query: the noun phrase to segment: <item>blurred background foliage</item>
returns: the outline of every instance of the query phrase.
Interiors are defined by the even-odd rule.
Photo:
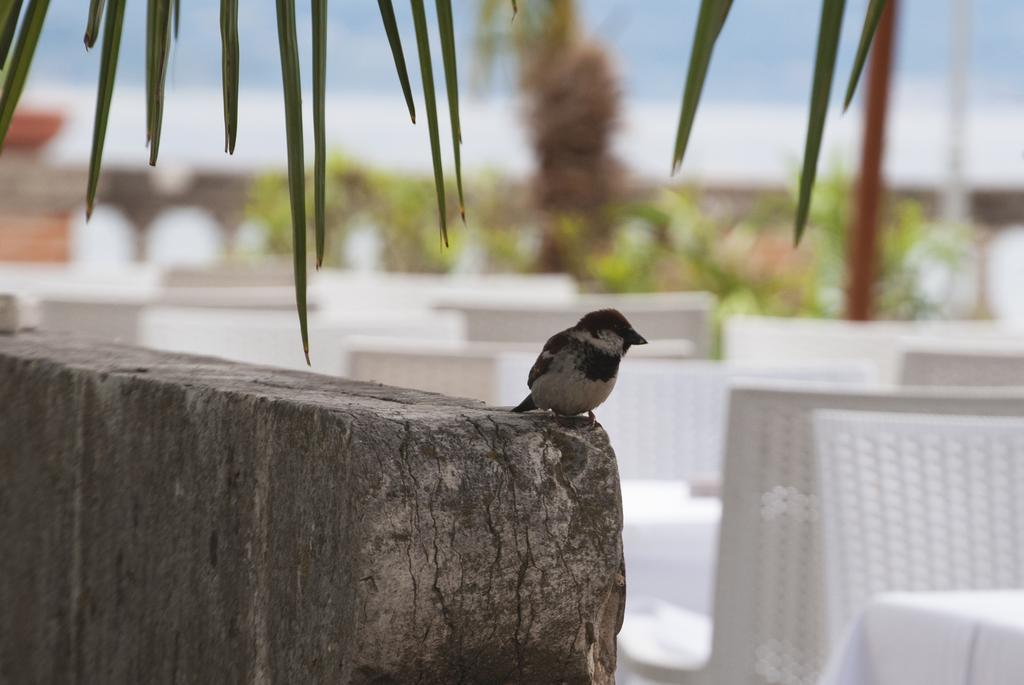
[[[740,221],[729,221],[705,212],[699,188],[667,190],[637,187],[628,191],[632,199],[602,209],[603,230],[595,232],[586,215],[575,212],[563,213],[539,206],[519,183],[491,173],[465,177],[468,226],[452,234],[452,248],[443,250],[432,230],[437,208],[432,178],[373,169],[335,152],[327,165],[327,229],[333,250],[326,255],[327,266],[439,273],[453,271],[516,272],[550,272],[546,250],[553,241],[567,258],[558,270],[573,274],[585,290],[603,292],[706,290],[720,299],[720,315],[743,313],[789,316],[838,317],[842,314],[848,227],[852,219],[852,177],[840,166],[823,174],[814,192],[810,221],[814,228],[798,251],[793,249],[791,219],[796,199],[796,176],[789,196],[767,195]],[[879,318],[930,318],[946,315],[956,280],[973,265],[973,244],[969,228],[929,223],[919,202],[901,199],[887,202],[883,210],[881,260],[877,289]],[[291,254],[291,224],[286,175],[277,173],[261,176],[253,186],[247,216],[262,229],[264,250],[271,254]]]
[[[335,153],[327,167],[327,244],[336,247],[326,258],[327,265],[418,272],[479,271],[571,273],[585,290],[604,292],[705,290],[719,297],[719,316],[743,313],[788,316],[838,317],[843,314],[848,231],[852,223],[853,177],[839,166],[821,174],[812,196],[809,222],[813,227],[798,250],[793,247],[792,218],[796,212],[798,172],[794,170],[788,196],[769,192],[739,221],[711,214],[699,188],[662,190],[631,177],[613,153],[614,138],[620,124],[622,88],[611,53],[583,26],[574,0],[539,0],[515,18],[515,30],[511,30],[506,0],[482,0],[477,6],[474,71],[477,88],[486,85],[499,60],[512,66],[519,93],[520,115],[532,145],[535,167],[530,178],[515,181],[490,173],[465,177],[467,225],[451,233],[452,249],[443,249],[431,228],[436,222],[437,203],[431,179],[375,169]],[[880,318],[928,318],[952,314],[949,295],[958,275],[971,262],[973,246],[969,229],[930,224],[918,202],[890,200],[882,210],[880,263],[876,286],[876,315]],[[265,229],[267,251],[288,255],[291,243],[287,185],[284,175],[267,175],[254,184],[248,215]],[[458,207],[450,187],[448,208]]]
[[[436,223],[437,203],[433,179],[373,168],[336,152],[329,157],[326,170],[327,189],[325,213],[329,248],[324,261],[326,267],[379,268],[387,271],[441,273],[457,270],[492,271],[531,271],[531,265],[525,256],[531,252],[528,243],[536,232],[528,206],[519,189],[512,189],[495,174],[481,174],[464,179],[469,224],[452,233],[450,248],[443,248],[435,231],[424,230]],[[291,216],[286,175],[272,172],[254,179],[246,214],[263,232],[261,243],[268,254],[291,255]],[[450,221],[457,219],[458,205],[453,184],[448,188]],[[307,193],[307,205],[312,203],[312,191]]]

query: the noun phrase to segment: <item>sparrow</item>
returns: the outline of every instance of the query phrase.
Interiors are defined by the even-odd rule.
[[[592,424],[597,420],[592,410],[607,399],[615,384],[620,361],[631,346],[648,343],[616,309],[603,309],[588,313],[574,326],[557,333],[547,340],[528,377],[529,394],[512,412],[523,412],[536,409],[549,410],[559,416],[573,416],[587,412]]]

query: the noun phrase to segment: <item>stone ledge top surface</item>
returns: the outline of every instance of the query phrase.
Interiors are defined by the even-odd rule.
[[[368,411],[385,418],[442,420],[446,417],[489,417],[509,425],[543,421],[546,427],[554,422],[551,416],[514,414],[504,408],[489,406],[476,400],[341,378],[308,372],[253,365],[212,357],[172,353],[63,334],[20,333],[15,335],[0,335],[0,358],[8,357],[111,375],[133,377],[144,382],[177,384],[197,389],[228,393],[290,403],[296,403],[349,413]],[[581,419],[580,427],[589,423]]]

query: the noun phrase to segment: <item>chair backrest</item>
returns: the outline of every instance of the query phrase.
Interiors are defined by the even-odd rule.
[[[268,286],[225,286],[204,287],[196,286],[168,288],[161,291],[152,299],[152,305],[158,307],[171,307],[205,309],[273,311],[293,312],[295,308],[294,287]],[[312,293],[307,299],[307,310],[312,312],[320,309],[319,297]]]
[[[1019,333],[991,321],[934,321],[916,322],[894,321],[852,322],[847,321],[741,316],[728,319],[723,328],[724,357],[729,360],[771,362],[819,360],[857,360],[870,363],[876,368],[880,381],[895,384],[899,376],[899,358],[903,342],[917,338],[951,338],[1024,340]]]
[[[876,593],[896,591],[980,590],[1024,587],[1024,418],[959,417],[828,411],[816,413],[814,420],[818,451],[828,614],[832,644],[842,637],[845,627]]]
[[[961,342],[950,342],[910,343],[904,346],[901,356],[900,381],[901,385],[932,386],[984,386],[989,387],[1012,386],[1024,386],[1024,343],[992,345],[991,341]]]
[[[544,302],[555,303],[572,301],[577,295],[576,282],[566,274],[444,274],[348,271],[325,268],[309,275],[309,296],[318,297],[324,309],[344,312],[392,310],[415,311],[432,308],[445,301],[504,302]]]
[[[162,275],[162,283],[165,289],[190,288],[244,288],[253,287],[264,288],[272,286],[283,288],[293,288],[293,274],[291,265],[283,262],[275,262],[256,265],[245,263],[228,262],[218,263],[214,266],[174,266],[166,268]]]
[[[311,366],[307,365],[300,341],[294,313],[245,309],[235,310],[219,310],[192,308],[149,307],[141,315],[139,344],[161,350],[218,356],[237,361],[336,375],[345,374],[343,349],[348,336],[412,337],[416,338],[455,339],[462,335],[461,322],[457,316],[427,310],[419,313],[392,312],[388,311],[341,313],[311,312],[308,319]]]
[[[818,512],[818,487],[811,414],[820,408],[914,413],[1024,416],[1024,392],[951,390],[835,390],[745,386],[731,390],[722,492],[723,511],[715,594],[713,650],[709,666],[714,682],[735,685],[778,683],[785,685],[813,685],[827,654],[825,590]]]
[[[499,364],[500,352],[492,349],[466,346],[458,342],[430,341],[385,341],[356,338],[346,342],[347,376],[354,380],[368,381],[459,397],[465,397],[493,403],[498,393]]]
[[[441,304],[438,308],[458,311],[465,318],[467,339],[472,341],[515,342],[541,344],[554,333],[573,325],[585,314],[596,309],[611,307],[619,309],[640,333],[649,339],[685,339],[693,342],[695,358],[705,358],[710,354],[714,297],[707,293],[694,292],[690,293],[665,293],[645,295],[596,295],[580,296],[569,302],[524,305],[509,302],[491,304],[468,301],[452,301]]]
[[[130,293],[121,293],[99,297],[90,295],[85,297],[50,295],[39,299],[41,330],[62,333],[72,333],[123,344],[141,344],[141,320],[149,299],[147,295],[136,296]]]

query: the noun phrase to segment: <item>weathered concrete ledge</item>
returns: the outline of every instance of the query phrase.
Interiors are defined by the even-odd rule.
[[[614,680],[615,643],[623,602],[620,495],[614,457],[603,430],[582,425],[564,429],[546,416],[516,415],[464,400],[324,377],[52,336],[25,334],[0,338],[0,682],[418,683],[605,683]]]

